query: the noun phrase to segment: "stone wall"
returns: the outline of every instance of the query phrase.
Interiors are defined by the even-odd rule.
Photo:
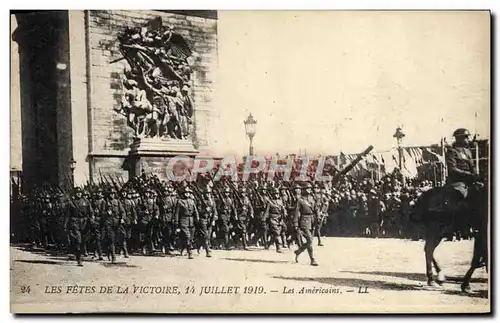
[[[213,123],[216,108],[213,103],[217,65],[217,20],[207,18],[157,11],[88,11],[86,15],[87,31],[87,46],[88,64],[87,69],[89,84],[88,88],[89,94],[89,125],[90,131],[89,141],[91,176],[95,178],[99,178],[99,169],[102,174],[111,173],[116,174],[120,172],[126,177],[126,170],[116,168],[122,164],[129,151],[132,141],[133,131],[127,126],[125,117],[113,111],[113,107],[119,107],[122,95],[122,75],[126,64],[125,60],[111,63],[121,57],[118,47],[117,34],[127,27],[143,26],[150,19],[160,16],[165,25],[173,25],[175,31],[184,37],[194,51],[199,54],[192,77],[192,96],[195,108],[194,117],[195,123],[194,138],[194,145],[201,152],[207,151],[211,145],[210,128]]]

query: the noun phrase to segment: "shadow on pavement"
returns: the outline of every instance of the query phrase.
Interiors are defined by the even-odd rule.
[[[41,264],[58,265],[66,265],[66,263],[53,261],[49,260],[16,260],[16,262],[26,263],[35,264]]]
[[[421,285],[416,285],[404,284],[381,281],[371,280],[367,280],[356,278],[346,278],[324,277],[293,277],[277,276],[273,276],[273,278],[288,280],[315,282],[323,283],[338,286],[342,286],[354,288],[357,291],[361,286],[362,288],[367,287],[369,293],[370,289],[385,290],[404,291],[413,290],[422,290],[425,288]]]
[[[140,266],[129,264],[125,262],[118,262],[114,263],[106,262],[102,262],[104,263],[99,263],[103,266],[108,268],[117,267],[134,268],[140,268]]]
[[[413,280],[418,281],[426,282],[427,280],[426,275],[422,273],[408,273],[394,272],[372,271],[339,271],[345,273],[359,274],[374,275],[383,276],[394,277]],[[457,283],[462,283],[464,277],[460,276],[446,276],[446,282]],[[487,278],[472,278],[470,283],[487,283]]]
[[[463,291],[451,290],[447,290],[442,292],[447,295],[449,295],[462,296],[475,298],[479,298],[488,299],[488,290],[478,290],[467,293],[461,292]]]
[[[263,263],[288,263],[291,261],[279,260],[274,260],[256,259],[238,258],[220,258],[222,259],[234,261],[246,262]]]

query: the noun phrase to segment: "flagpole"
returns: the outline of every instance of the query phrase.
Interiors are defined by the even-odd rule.
[[[476,173],[479,174],[479,146],[477,141],[474,142],[475,150],[475,151]]]
[[[447,171],[446,159],[445,142],[444,138],[441,139],[442,157],[442,174],[441,179],[443,186],[446,181]]]

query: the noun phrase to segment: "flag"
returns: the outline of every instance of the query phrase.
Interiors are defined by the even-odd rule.
[[[437,158],[439,162],[443,163],[444,165],[445,161],[445,160],[443,156],[437,153],[433,152],[430,148],[426,148],[426,151]]]
[[[340,163],[341,167],[345,167],[343,166],[347,164],[347,156],[342,152],[340,152]]]
[[[408,177],[413,178],[417,176],[418,174],[417,165],[415,161],[411,156],[409,152],[409,148],[408,150],[404,149],[406,150],[403,150],[404,163],[404,167],[408,174],[407,178]]]
[[[394,156],[392,152],[391,151],[387,151],[387,152],[382,153],[382,158],[386,173],[392,173],[393,171],[397,166],[396,160],[393,158]]]

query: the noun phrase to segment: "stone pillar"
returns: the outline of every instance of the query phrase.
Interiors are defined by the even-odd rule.
[[[72,136],[72,156],[76,162],[76,167],[74,172],[75,184],[80,185],[84,183],[90,178],[88,157],[89,149],[89,131],[87,77],[87,58],[86,37],[87,31],[85,23],[85,11],[68,10],[69,36],[69,67],[71,82],[71,114]]]
[[[21,100],[20,67],[19,47],[18,43],[11,39],[11,60],[10,64],[11,70],[11,81],[10,95],[11,99],[10,104],[10,168],[11,172],[18,172],[22,171],[22,140],[21,109]],[[11,15],[11,32],[13,32],[18,26],[15,15]]]

